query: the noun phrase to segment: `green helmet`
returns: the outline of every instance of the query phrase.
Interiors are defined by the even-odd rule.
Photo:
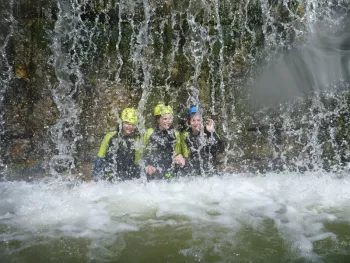
[[[164,115],[165,114],[169,114],[173,115],[173,111],[171,107],[171,106],[163,104],[158,104],[154,109],[154,116]]]
[[[133,108],[126,108],[122,111],[121,116],[121,120],[127,122],[134,124],[136,124],[138,120],[136,112],[137,111]]]

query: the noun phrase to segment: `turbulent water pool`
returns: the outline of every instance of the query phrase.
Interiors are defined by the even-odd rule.
[[[280,174],[271,173],[258,176],[243,174],[229,174],[205,178],[183,178],[172,181],[128,181],[115,184],[104,183],[90,184],[72,181],[53,179],[34,182],[0,182],[0,248],[1,262],[350,262],[350,180],[348,174],[327,174],[322,172],[301,174],[294,173]]]

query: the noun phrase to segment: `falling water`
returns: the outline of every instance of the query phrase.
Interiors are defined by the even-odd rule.
[[[4,108],[3,101],[4,103],[4,96],[11,80],[13,77],[13,73],[12,67],[9,63],[6,53],[7,48],[10,40],[13,35],[13,28],[15,24],[12,14],[13,2],[9,1],[8,3],[1,3],[0,5],[1,9],[0,13],[2,18],[0,21],[0,76],[0,174],[6,173],[6,165],[3,161],[5,145],[4,141],[5,129],[4,116],[3,112]]]
[[[56,146],[57,153],[51,158],[50,165],[51,174],[55,174],[58,172],[66,172],[70,173],[75,166],[74,156],[76,152],[76,143],[79,138],[76,128],[79,116],[81,110],[75,101],[74,97],[79,89],[84,85],[83,75],[80,69],[82,62],[82,58],[87,59],[87,52],[94,52],[94,47],[90,48],[85,52],[80,53],[81,49],[80,39],[89,38],[88,30],[84,26],[80,19],[79,6],[73,2],[63,1],[57,3],[59,9],[58,16],[53,33],[53,43],[52,48],[53,64],[58,82],[57,86],[53,88],[53,97],[58,109],[60,113],[59,119],[55,125],[51,127],[51,137]]]
[[[347,145],[347,134],[344,122],[347,118],[349,78],[350,70],[349,64],[350,52],[348,44],[349,36],[347,29],[349,24],[349,7],[343,3],[336,4],[330,3],[328,8],[324,8],[325,3],[321,4],[316,1],[309,1],[307,5],[307,14],[305,19],[308,19],[306,41],[299,45],[295,45],[278,58],[273,61],[257,80],[252,96],[257,104],[266,106],[265,110],[261,110],[257,116],[264,116],[261,121],[265,127],[270,127],[268,138],[273,154],[270,165],[278,167],[283,170],[288,169],[293,170],[326,169],[336,170],[345,167],[338,165],[348,161]],[[279,105],[273,109],[267,105]],[[276,113],[269,114],[270,109]],[[315,8],[317,3],[321,8]],[[323,24],[319,21],[328,21]]]
[[[149,62],[152,55],[148,50],[149,40],[149,26],[151,13],[150,7],[147,1],[143,0],[142,2],[144,9],[144,15],[145,19],[140,26],[139,32],[136,36],[136,41],[134,49],[134,53],[132,56],[134,60],[134,63],[140,67],[141,71],[135,71],[134,79],[138,79],[139,74],[143,75],[143,80],[140,84],[142,89],[142,96],[138,105],[138,111],[142,113],[145,111],[145,103],[147,102],[151,87],[152,87],[151,75],[152,69],[153,64]],[[141,115],[141,117],[141,123],[145,123]],[[141,134],[143,129],[141,127]]]

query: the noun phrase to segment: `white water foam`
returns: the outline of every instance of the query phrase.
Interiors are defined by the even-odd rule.
[[[261,176],[230,174],[208,178],[182,178],[171,182],[165,181],[146,182],[142,180],[121,182],[116,184],[102,182],[92,185],[85,183],[76,184],[55,179],[38,182],[0,182],[0,225],[7,225],[12,230],[0,234],[0,239],[4,241],[17,240],[26,240],[36,237],[81,237],[96,240],[101,238],[108,239],[113,242],[121,232],[137,231],[144,226],[157,227],[182,223],[206,226],[216,225],[230,229],[231,233],[223,239],[230,239],[244,226],[248,226],[257,231],[264,231],[264,220],[272,219],[279,235],[291,245],[291,249],[306,257],[316,257],[313,253],[313,242],[327,238],[336,239],[336,235],[324,229],[325,222],[350,222],[350,182],[348,174],[341,176],[323,173],[307,173],[302,175],[294,173],[282,174],[271,173]],[[193,227],[193,237],[203,235],[198,227]]]

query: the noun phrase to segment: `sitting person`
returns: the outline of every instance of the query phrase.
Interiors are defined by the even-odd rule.
[[[181,134],[182,154],[186,159],[186,166],[184,170],[185,173],[191,175],[203,175],[213,173],[217,153],[222,152],[224,147],[222,141],[215,130],[215,122],[211,119],[207,119],[205,125],[203,132],[202,117],[201,112],[197,106],[193,106],[189,109],[188,116],[188,120],[189,128]]]
[[[126,108],[121,112],[122,127],[119,132],[115,131],[106,134],[100,147],[97,158],[95,162],[91,180],[90,182],[92,183],[100,179],[106,179],[111,181],[116,180],[121,180],[139,178],[141,172],[138,163],[140,159],[140,151],[136,151],[136,146],[139,136],[136,130],[136,125],[138,120],[135,109],[131,108]]]
[[[144,157],[146,169],[146,172],[148,179],[156,179],[169,178],[175,175],[178,167],[184,167],[185,161],[181,153],[181,144],[180,133],[172,128],[173,120],[173,111],[171,107],[163,104],[159,104],[154,109],[154,115],[156,119],[156,129],[151,128],[147,130],[144,138],[145,152]]]

